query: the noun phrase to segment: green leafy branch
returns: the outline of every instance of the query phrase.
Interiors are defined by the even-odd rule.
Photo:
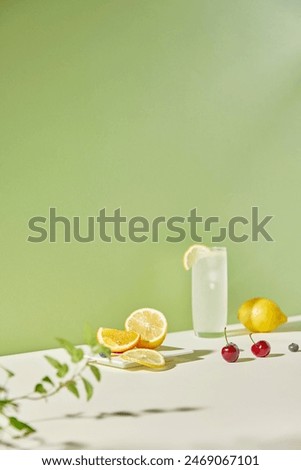
[[[101,381],[101,374],[99,368],[89,362],[85,357],[85,353],[83,349],[74,345],[68,340],[61,338],[57,338],[58,343],[68,354],[69,361],[61,362],[49,355],[44,356],[49,365],[54,369],[53,374],[46,375],[34,386],[32,391],[24,395],[17,397],[11,397],[8,387],[10,380],[15,377],[15,373],[0,365],[0,366],[6,377],[5,381],[0,387],[0,439],[5,442],[5,436],[14,439],[19,439],[36,432],[36,431],[31,425],[20,420],[18,415],[22,401],[47,399],[57,394],[62,390],[65,389],[77,398],[80,398],[81,392],[80,383],[85,393],[87,402],[93,397],[94,388],[91,382],[91,378],[97,382]],[[85,331],[84,339],[89,348],[88,354],[101,354],[106,357],[110,357],[111,352],[110,349],[98,344],[95,334],[90,326],[86,326]],[[84,375],[87,371],[91,376]]]

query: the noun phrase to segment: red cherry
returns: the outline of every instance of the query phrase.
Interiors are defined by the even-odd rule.
[[[253,344],[251,348],[252,353],[257,357],[264,357],[268,356],[271,350],[271,346],[270,345],[267,341],[263,340],[259,341],[255,343],[250,333],[250,337],[253,342]]]
[[[229,343],[227,338],[226,331],[226,326],[224,329],[224,333],[227,344],[222,348],[221,353],[224,360],[231,363],[232,362],[236,362],[239,356],[240,351],[237,345],[231,342],[232,343]]]
[[[228,343],[227,345],[222,348],[221,353],[223,358],[228,362],[236,362],[239,356],[239,349],[236,344],[232,343]]]

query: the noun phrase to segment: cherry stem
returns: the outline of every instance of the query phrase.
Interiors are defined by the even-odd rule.
[[[224,329],[224,334],[227,345],[229,344],[229,343],[226,332],[226,326]]]
[[[250,333],[249,336],[251,340],[253,343],[254,345],[255,343],[255,342],[252,337],[252,333]]]

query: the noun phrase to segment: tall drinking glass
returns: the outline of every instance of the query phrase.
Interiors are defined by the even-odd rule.
[[[193,328],[196,335],[202,337],[217,337],[222,335],[227,322],[227,252],[225,247],[211,247],[209,252],[204,253],[200,259],[192,266],[192,302]]]

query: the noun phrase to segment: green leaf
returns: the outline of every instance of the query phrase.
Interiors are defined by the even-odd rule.
[[[5,371],[9,379],[10,378],[11,378],[15,376],[15,373],[1,365],[0,364],[0,368],[4,371]]]
[[[20,421],[15,417],[9,417],[9,422],[11,426],[19,431],[23,431],[23,436],[26,436],[30,434],[35,432],[35,429],[33,428],[28,424]]]
[[[84,357],[84,352],[83,350],[79,348],[75,348],[75,349],[72,355],[72,361],[73,363],[77,363],[81,361]]]
[[[90,346],[93,353],[98,354],[96,353],[101,353],[105,355],[106,357],[110,357],[111,353],[110,349],[104,346],[99,344],[97,340],[96,332],[92,329],[90,325],[86,325],[84,333],[85,341]]]
[[[90,324],[86,323],[84,327],[84,343],[92,347],[98,344],[96,336],[96,331],[92,328]]]
[[[51,385],[54,386],[54,384],[52,380],[51,380],[49,376],[44,376],[46,377],[43,377],[42,381]]]
[[[101,378],[101,374],[99,369],[95,366],[91,364],[88,365],[91,371],[98,382],[100,382]]]
[[[79,348],[75,347],[72,343],[65,339],[61,338],[57,338],[57,340],[62,347],[66,350],[71,357],[71,359],[73,363],[77,363],[81,361],[82,360],[84,356],[84,351]]]
[[[87,397],[87,401],[88,401],[92,398],[93,394],[93,387],[91,383],[86,379],[83,376],[82,379],[85,389]]]
[[[0,411],[1,413],[3,409],[9,405],[13,405],[13,404],[12,400],[8,399],[3,399],[5,400],[0,400]]]
[[[7,391],[7,389],[5,387],[1,386],[0,387],[0,394],[1,392],[6,393]]]
[[[60,368],[58,370],[56,375],[58,376],[56,377],[62,378],[68,373],[69,369],[68,365],[66,364],[62,364]]]
[[[69,354],[72,357],[76,349],[74,345],[69,341],[65,339],[61,338],[56,338],[59,343]]]
[[[46,394],[47,392],[47,391],[42,383],[38,383],[35,387],[34,391],[41,394]]]
[[[62,364],[54,358],[50,356],[45,355],[44,358],[45,356],[45,358],[54,368],[59,369],[62,367]]]
[[[66,387],[68,390],[69,391],[73,394],[78,398],[80,397],[80,395],[77,387],[75,382],[73,381],[69,381],[66,385]]]
[[[105,356],[106,357],[110,357],[111,355],[111,349],[103,345],[97,344],[96,346],[92,348],[93,353],[97,354],[101,354]]]

